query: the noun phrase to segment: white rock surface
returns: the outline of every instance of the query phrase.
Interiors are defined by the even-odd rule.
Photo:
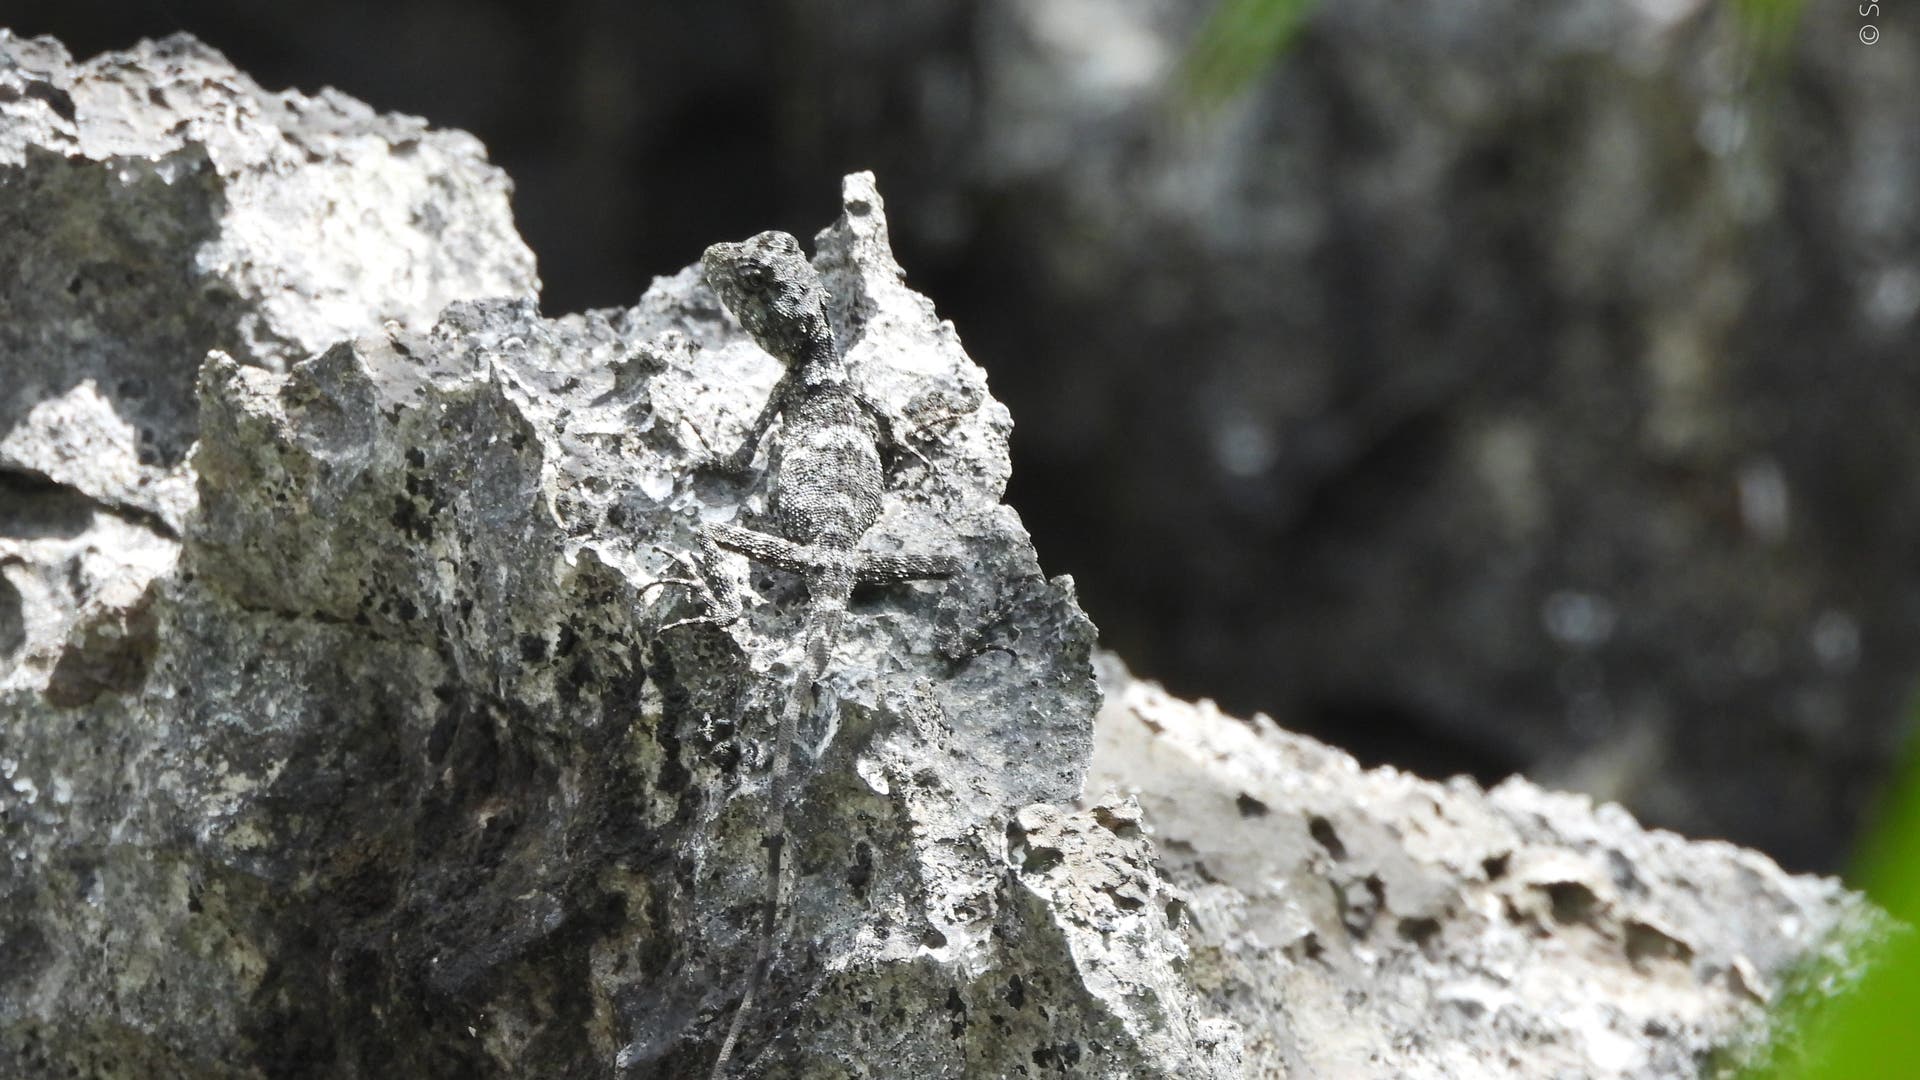
[[[1846,946],[1882,922],[1875,910],[1831,879],[1789,875],[1752,850],[1643,829],[1620,807],[1544,790],[1516,777],[1487,792],[1462,778],[1439,784],[1389,769],[1363,770],[1345,753],[1279,729],[1263,715],[1246,722],[1172,697],[1107,660],[1089,794],[1133,796],[1172,880],[1192,897],[1193,979],[1213,1006],[1245,1028],[1247,1075],[1342,1078],[1666,1078],[1701,1075],[1737,1058],[1763,1032],[1764,1008],[1800,964],[1818,958],[1846,966]]]

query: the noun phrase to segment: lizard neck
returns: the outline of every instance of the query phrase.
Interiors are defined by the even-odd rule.
[[[826,329],[825,334],[811,337],[794,355],[795,371],[803,385],[811,387],[845,384],[848,380],[848,370],[843,356],[830,331]]]

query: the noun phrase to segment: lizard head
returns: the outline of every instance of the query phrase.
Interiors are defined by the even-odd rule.
[[[788,364],[829,359],[836,355],[832,333],[826,314],[826,293],[819,276],[792,235],[770,230],[738,243],[719,243],[708,248],[701,258],[707,283],[763,349]]]

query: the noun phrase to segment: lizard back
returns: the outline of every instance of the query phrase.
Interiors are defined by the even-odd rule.
[[[877,445],[879,432],[870,414],[849,388],[843,384],[820,387],[789,405],[774,475],[773,507],[785,534],[798,542],[849,551],[879,517],[885,484]]]

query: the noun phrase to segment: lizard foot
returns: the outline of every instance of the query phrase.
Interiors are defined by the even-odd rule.
[[[659,586],[680,585],[692,591],[703,612],[662,625],[657,632],[662,633],[687,625],[708,625],[723,627],[738,621],[742,615],[742,606],[735,591],[725,583],[718,589],[712,584],[716,573],[710,566],[704,566],[682,552],[656,548],[685,572],[686,576],[662,577],[643,585],[640,590],[642,597]],[[702,542],[703,553],[711,564],[710,542],[704,536]],[[728,582],[723,574],[719,574],[721,582]]]
[[[1011,584],[1001,583],[994,586],[992,599],[981,606],[969,605],[952,592],[943,597],[936,610],[934,621],[934,644],[939,654],[955,669],[988,653],[999,652],[1016,659],[1021,621],[1019,615],[1041,599],[1047,586],[1046,580],[1036,575]]]

